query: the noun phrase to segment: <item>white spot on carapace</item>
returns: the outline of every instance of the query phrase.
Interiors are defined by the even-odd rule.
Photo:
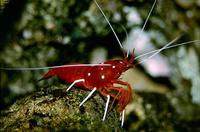
[[[90,73],[86,74],[89,76],[92,74]]]
[[[103,68],[100,69],[103,70]]]
[[[103,75],[102,74],[101,79],[105,79],[105,76]]]
[[[116,66],[112,66],[113,70],[115,67]]]
[[[120,65],[121,64],[124,62],[120,61]]]

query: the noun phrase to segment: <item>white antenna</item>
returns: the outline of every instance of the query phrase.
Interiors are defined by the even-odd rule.
[[[200,44],[200,40],[192,40],[194,41],[189,41],[177,44],[165,47],[166,48],[162,50],[163,52],[163,50],[172,48],[177,47],[183,45],[192,44],[190,43]],[[136,57],[135,56],[135,60],[136,60],[145,56],[156,52],[160,50],[161,49],[156,49],[158,50],[154,50],[140,55]]]
[[[95,3],[101,12],[107,22],[111,29],[114,34],[114,35],[116,38],[121,49],[124,49],[119,39],[112,26],[106,16],[103,11],[99,5],[96,0],[94,0]]]
[[[157,3],[157,0],[155,0],[149,12],[144,24],[140,32],[136,38],[136,40],[139,39],[144,30],[144,28],[145,28],[151,14],[154,8],[156,3]]]
[[[180,38],[180,36],[177,37],[163,47],[158,50],[152,55],[145,59],[137,63],[138,64],[142,63],[148,60],[156,55],[162,51],[163,50],[167,48],[165,47],[167,47],[171,44],[175,42],[176,40]]]
[[[136,37],[135,42],[137,42],[137,40],[142,36],[140,35],[144,32],[144,28],[145,28],[147,23],[154,8],[156,3],[157,3],[157,0],[155,0],[150,10],[144,23],[141,30],[137,36]],[[127,56],[128,56],[128,55],[127,54]]]
[[[5,68],[0,68],[0,70],[22,70],[20,71],[27,70],[39,70],[52,69],[59,68],[70,67],[74,67],[78,66],[82,67],[91,66],[111,66],[111,64],[77,64],[73,65],[64,65],[56,66],[44,67],[40,67],[26,68],[7,68],[9,67]]]

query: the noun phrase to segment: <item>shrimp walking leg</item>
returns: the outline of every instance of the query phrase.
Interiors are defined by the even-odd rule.
[[[121,122],[121,127],[123,127],[124,122],[125,110],[125,108],[120,115],[122,116],[120,116]]]
[[[116,81],[113,81],[113,83],[120,84],[126,86],[131,89],[131,87],[129,83],[118,80],[114,80]]]
[[[108,106],[110,101],[110,95],[107,95],[107,100],[104,113],[102,121],[103,120],[104,121],[108,110]]]
[[[111,90],[117,91],[119,92],[115,95],[108,92],[107,90],[103,89],[100,91],[101,94],[105,96],[107,96],[107,100],[105,108],[104,115],[102,120],[104,121],[107,113],[110,100],[110,96],[114,98],[113,102],[112,103],[110,108],[112,108],[112,106],[114,102],[117,98],[122,89],[121,87],[112,87],[108,89]]]
[[[116,99],[117,101],[119,98],[119,96],[123,89],[122,87],[110,87],[112,88],[108,88],[110,89],[108,90],[117,91],[117,94],[113,95],[112,93],[111,96],[115,99],[113,99],[110,109],[111,109]]]
[[[107,96],[107,101],[104,114],[103,121],[105,120],[106,115],[107,111],[110,98],[111,95],[113,98],[114,98],[112,104],[111,105],[111,109],[116,99],[118,100],[120,98],[118,97],[123,90],[123,88],[121,87],[112,87],[110,88],[108,89],[111,90],[117,91],[119,92],[115,95],[112,94],[108,95]],[[122,128],[124,123],[125,109],[120,113],[121,126]]]
[[[108,87],[107,90],[103,89],[99,91],[103,96],[107,96],[108,95],[112,97],[113,99],[112,103],[111,104],[110,111],[112,107],[115,101],[115,100],[119,100],[119,96],[121,92],[123,89],[122,87],[115,87],[111,86],[113,87]],[[114,91],[117,91],[117,95],[116,92],[115,94],[111,92],[115,92]]]
[[[110,90],[114,91],[112,90],[118,91],[118,94],[115,94],[115,98],[114,99],[116,98],[118,100],[117,107],[119,112],[123,111],[127,105],[132,99],[132,89],[130,85],[131,84],[129,84],[126,82],[125,82],[118,80],[114,80],[113,82],[114,84],[118,84],[128,87],[126,88],[121,88],[123,87],[119,88],[115,88],[115,87],[110,88]]]
[[[80,80],[76,80],[67,88],[66,92],[68,92],[76,83],[83,82],[86,80],[84,79],[78,79]]]
[[[95,92],[97,88],[94,88],[88,95],[80,104],[79,107],[81,107],[89,98],[90,97],[91,97],[94,92]]]

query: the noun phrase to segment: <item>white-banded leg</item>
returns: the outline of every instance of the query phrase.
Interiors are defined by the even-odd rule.
[[[86,80],[84,79],[78,79],[80,80],[76,80],[67,88],[66,92],[68,92],[76,83],[80,82],[84,82]]]
[[[91,96],[96,90],[96,88],[94,88],[88,95],[80,104],[79,107],[80,107],[87,101],[90,96],[91,98]]]
[[[107,100],[104,113],[102,121],[103,120],[104,122],[108,109],[108,107],[110,99],[110,95],[107,95]]]
[[[123,127],[124,122],[125,110],[123,110],[120,114],[121,127]]]

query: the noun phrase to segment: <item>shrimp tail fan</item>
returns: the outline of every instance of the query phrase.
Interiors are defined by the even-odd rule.
[[[44,76],[37,81],[41,81],[49,78],[53,76],[55,76],[55,74],[54,69],[50,69],[47,73],[43,75]]]

